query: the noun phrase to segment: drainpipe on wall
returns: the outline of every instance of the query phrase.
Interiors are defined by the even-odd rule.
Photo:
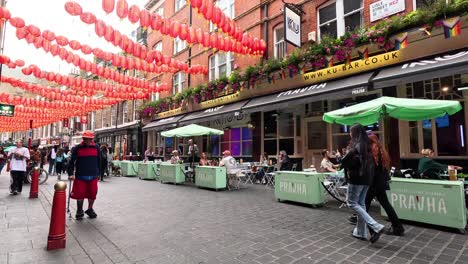
[[[191,5],[189,5],[189,27],[193,26],[192,25],[192,21],[193,9]],[[191,59],[192,49],[189,45],[188,54],[188,58],[187,63],[190,68],[191,65]],[[188,74],[187,81],[187,87],[190,87],[191,85],[191,74]]]
[[[263,5],[264,13],[264,39],[266,43],[266,50],[263,57],[264,60],[267,60],[268,58],[269,44],[268,46],[269,41],[268,40],[269,34],[268,25],[269,27],[268,18],[268,2],[265,2],[264,7]]]

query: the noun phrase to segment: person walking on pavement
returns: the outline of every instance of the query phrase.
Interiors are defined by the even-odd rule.
[[[106,170],[108,163],[108,149],[106,145],[105,144],[100,147],[100,169],[101,167],[100,174],[100,180],[103,181],[104,181],[104,174],[108,171]]]
[[[47,154],[47,152],[45,148],[40,148],[40,158],[41,156],[40,161],[40,168],[43,169],[44,163],[45,165]]]
[[[345,170],[348,183],[347,203],[349,208],[355,211],[358,216],[357,224],[352,233],[352,236],[360,239],[367,240],[368,236],[368,226],[371,233],[370,242],[375,243],[384,231],[384,226],[373,219],[366,211],[365,202],[367,192],[373,180],[375,171],[375,163],[372,156],[371,147],[368,136],[363,126],[359,124],[355,124],[350,129],[351,142],[349,151],[342,160],[342,166]]]
[[[64,166],[66,162],[67,157],[66,154],[62,148],[60,148],[57,153],[56,156],[55,165],[56,173],[59,181],[60,179],[61,181],[61,173],[65,171],[65,167]]]
[[[48,171],[49,175],[52,175],[52,173],[54,169],[55,165],[56,153],[55,147],[52,147],[50,151],[48,159],[49,161],[49,167]]]
[[[7,154],[5,152],[3,147],[1,145],[0,148],[0,176],[2,171],[2,170],[5,165],[6,165],[7,161]]]
[[[366,210],[369,210],[372,200],[376,198],[385,211],[392,225],[385,233],[389,235],[404,236],[404,228],[397,214],[388,199],[386,191],[390,189],[389,183],[390,179],[389,175],[390,165],[390,158],[388,153],[381,143],[376,135],[372,133],[369,136],[372,154],[376,165],[375,170],[374,180],[368,191],[366,198]]]
[[[95,202],[98,189],[98,179],[100,171],[100,150],[98,145],[93,142],[94,133],[90,131],[85,131],[82,136],[83,141],[72,149],[72,152],[68,167],[69,180],[74,180],[74,181],[70,197],[77,200],[77,206],[76,219],[79,220],[83,218],[85,213],[91,218],[96,218],[97,215],[93,208],[94,202]],[[83,209],[84,199],[88,199],[88,208],[85,212]]]
[[[28,149],[24,147],[21,140],[16,141],[16,147],[11,148],[9,153],[8,158],[11,159],[10,164],[10,169],[12,181],[10,188],[11,194],[15,195],[22,192],[22,187],[24,179],[27,166],[26,161],[30,158],[30,154]]]

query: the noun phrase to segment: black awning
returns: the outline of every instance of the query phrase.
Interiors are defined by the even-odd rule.
[[[263,111],[267,111],[281,108],[299,104],[306,103],[329,98],[347,97],[364,93],[367,91],[368,84],[373,72],[366,73],[337,80],[315,84],[288,90],[279,93],[258,97],[253,99],[242,108],[242,110]]]
[[[447,54],[436,56],[426,59],[413,61],[381,70],[372,80],[375,88],[380,88],[394,86],[401,84],[419,81],[468,72],[468,50],[464,50],[457,52],[452,52]]]
[[[155,130],[158,131],[163,130],[169,128],[173,128],[177,126],[178,121],[182,119],[185,115],[179,115],[177,116],[169,117],[155,120],[143,127],[142,130],[145,131]]]
[[[181,124],[189,124],[195,122],[201,122],[208,121],[214,118],[218,118],[224,115],[233,113],[237,111],[240,111],[242,107],[246,104],[248,100],[238,102],[231,104],[221,105],[216,107],[210,108],[204,110],[191,113],[188,114],[183,118],[180,121]]]

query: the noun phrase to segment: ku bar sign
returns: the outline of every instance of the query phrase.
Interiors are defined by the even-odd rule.
[[[15,106],[14,105],[0,104],[0,116],[14,117],[14,110]]]
[[[296,46],[297,47],[301,47],[301,16],[298,12],[294,11],[291,7],[286,4],[284,6],[284,39],[291,44]]]

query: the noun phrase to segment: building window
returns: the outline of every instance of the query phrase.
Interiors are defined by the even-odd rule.
[[[363,5],[361,0],[355,1],[336,0],[336,2],[332,2],[318,10],[319,35],[321,39],[324,36],[328,36],[334,38],[340,37],[347,31],[352,31],[362,26],[363,20]]]
[[[231,18],[231,19],[235,17],[234,12],[235,8],[234,7],[234,0],[220,0],[216,1],[215,5],[220,8],[220,10],[224,13],[226,17]],[[214,25],[211,21],[210,24],[210,32],[211,32],[217,29],[216,25]]]
[[[215,157],[216,156],[221,156],[224,150],[230,150],[232,156],[237,157],[247,157],[252,156],[252,130],[246,127],[239,127],[237,128],[232,128],[228,130],[225,130],[223,136],[213,136],[211,139],[211,155]]]
[[[212,55],[209,59],[209,79],[210,81],[221,77],[225,77],[230,75],[234,67],[234,57],[232,53],[230,52],[226,53],[222,52],[218,52],[218,53]]]
[[[186,41],[183,41],[177,37],[174,40],[174,54],[176,54],[180,52],[186,48]]]
[[[158,92],[153,93],[151,95],[151,99],[152,101],[156,101],[159,100],[160,96],[160,93]],[[156,83],[156,87],[157,86],[161,85],[161,81],[157,81]]]
[[[283,58],[286,54],[286,43],[284,39],[284,27],[279,27],[274,30],[274,57],[278,59],[279,59]]]
[[[154,46],[153,44],[153,48],[152,49],[156,51],[162,52],[162,41],[157,42]]]
[[[301,136],[295,136],[295,122],[301,122],[300,119],[295,118],[293,113],[279,113],[275,111],[265,112],[263,114],[264,133],[263,137],[264,141],[264,152],[266,152],[270,155],[277,155],[278,151],[284,150],[289,155],[293,155],[300,152],[295,149],[295,137],[297,140]],[[300,127],[300,123],[296,124]]]
[[[463,156],[467,155],[467,150],[465,146],[466,138],[466,127],[464,113],[462,110],[452,115],[447,115],[429,120],[404,122],[403,126],[408,128],[407,139],[410,145],[404,147],[403,153],[409,153],[413,155],[419,155],[422,148],[430,148],[434,150],[437,156]],[[463,86],[463,80],[466,76],[458,75],[448,76],[410,83],[407,83],[404,90],[407,98],[435,99],[442,100],[459,100],[464,107],[463,96],[463,92],[453,88]]]
[[[413,0],[413,8],[416,9],[423,8],[427,8],[431,6],[435,3],[436,0]]]
[[[114,104],[112,107],[111,105],[111,109],[110,124],[111,126],[114,125],[114,121],[116,117],[116,107]]]
[[[185,5],[186,1],[187,0],[175,0],[175,12],[177,12],[179,10]]]
[[[126,123],[128,120],[128,105],[127,101],[124,101],[122,104],[122,124]]]
[[[133,121],[137,120],[137,100],[134,100],[133,103],[133,119],[132,119]]]
[[[106,127],[108,126],[107,121],[107,111],[104,109],[101,111],[102,123],[101,127]]]
[[[182,92],[183,87],[185,80],[185,78],[183,72],[179,72],[175,74],[174,73],[173,80],[173,87],[172,94],[174,95],[178,93]]]

